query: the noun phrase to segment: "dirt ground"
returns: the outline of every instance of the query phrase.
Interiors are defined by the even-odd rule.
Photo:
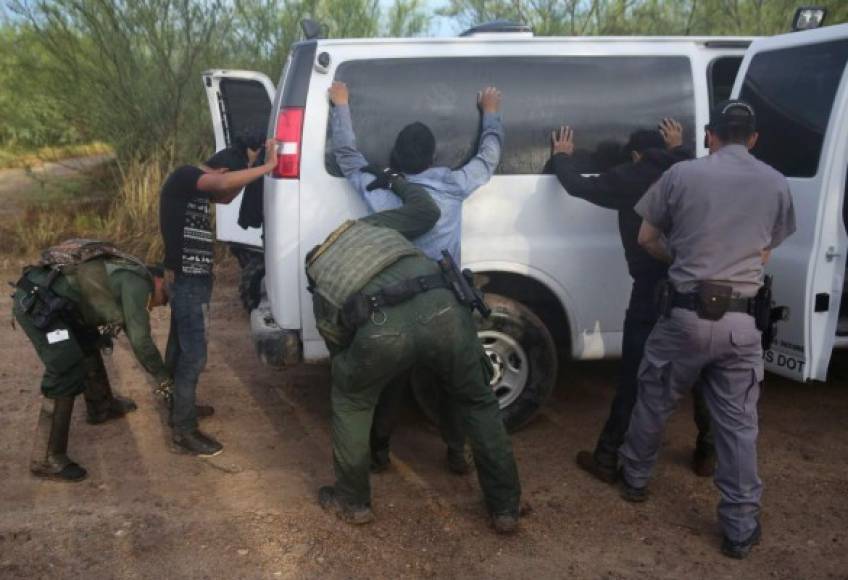
[[[40,364],[22,332],[0,324],[0,578],[170,579],[379,578],[848,578],[848,357],[838,356],[827,384],[799,385],[768,375],[761,406],[760,471],[765,484],[762,545],[744,562],[721,557],[715,511],[718,495],[711,481],[697,478],[687,468],[695,433],[688,404],[671,421],[649,503],[628,505],[610,488],[581,473],[572,461],[577,450],[592,445],[611,401],[617,365],[613,362],[569,364],[561,370],[559,387],[539,418],[513,438],[529,512],[518,535],[504,539],[488,530],[476,479],[449,475],[443,465],[443,449],[433,428],[412,411],[396,437],[392,470],[372,478],[377,523],[353,529],[317,507],[316,488],[332,481],[327,367],[303,367],[282,371],[263,367],[253,353],[245,314],[237,304],[232,272],[221,272],[215,291],[209,365],[201,380],[200,400],[214,404],[217,414],[202,425],[225,444],[224,454],[205,461],[169,452],[168,432],[147,380],[122,339],[107,363],[116,390],[135,398],[141,408],[126,418],[96,427],[84,423],[84,407],[79,400],[71,435],[71,455],[89,470],[89,479],[79,484],[44,483],[28,476],[27,463],[39,397]],[[155,335],[164,347],[168,309],[154,313]],[[6,291],[0,298],[0,312],[10,312]]]

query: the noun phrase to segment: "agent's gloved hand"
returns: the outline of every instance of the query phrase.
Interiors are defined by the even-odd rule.
[[[400,180],[405,182],[404,177],[399,173],[395,172],[389,167],[383,168],[373,164],[369,164],[360,170],[373,175],[376,177],[366,188],[367,191],[372,191],[376,189],[395,189],[396,183]]]

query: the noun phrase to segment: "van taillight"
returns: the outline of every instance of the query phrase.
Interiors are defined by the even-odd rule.
[[[288,107],[281,110],[277,122],[275,137],[278,143],[278,160],[276,168],[273,172],[273,176],[279,178],[299,178],[303,117],[304,109],[297,107]]]

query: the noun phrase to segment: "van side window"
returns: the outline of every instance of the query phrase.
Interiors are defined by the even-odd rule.
[[[811,177],[817,174],[821,151],[836,92],[848,59],[848,40],[844,39],[830,42],[763,52],[754,56],[749,66],[741,92],[741,98],[749,102],[755,110],[760,137],[752,153],[789,177]]]
[[[476,151],[480,118],[474,95],[486,85],[494,85],[503,91],[503,116],[506,133],[504,153],[498,174],[537,174],[545,172],[550,153],[550,132],[564,123],[575,128],[577,146],[576,159],[583,173],[597,173],[626,160],[621,149],[635,129],[654,128],[663,117],[674,117],[684,124],[688,146],[694,150],[694,91],[690,58],[683,56],[571,56],[567,57],[446,58],[363,60],[345,62],[337,68],[336,79],[347,83],[351,91],[351,108],[358,147],[371,163],[386,164],[397,132],[407,124],[418,120],[432,128],[437,140],[437,164],[456,168],[467,162]],[[328,139],[325,164],[328,173],[341,175],[332,156]]]
[[[722,56],[714,59],[709,63],[707,75],[709,91],[710,108],[719,103],[730,98],[735,79],[743,58],[742,56]]]

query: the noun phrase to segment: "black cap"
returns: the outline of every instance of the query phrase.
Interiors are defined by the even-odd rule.
[[[743,100],[734,99],[736,100],[727,100],[720,103],[713,107],[710,116],[710,121],[706,128],[711,129],[716,129],[720,127],[733,127],[748,128],[753,131],[756,126],[756,119],[754,110],[752,106]]]
[[[417,174],[429,168],[433,163],[435,152],[435,138],[431,130],[424,124],[420,122],[415,122],[403,128],[397,136],[394,147],[391,153],[391,158],[390,162],[393,169],[410,174]]]

